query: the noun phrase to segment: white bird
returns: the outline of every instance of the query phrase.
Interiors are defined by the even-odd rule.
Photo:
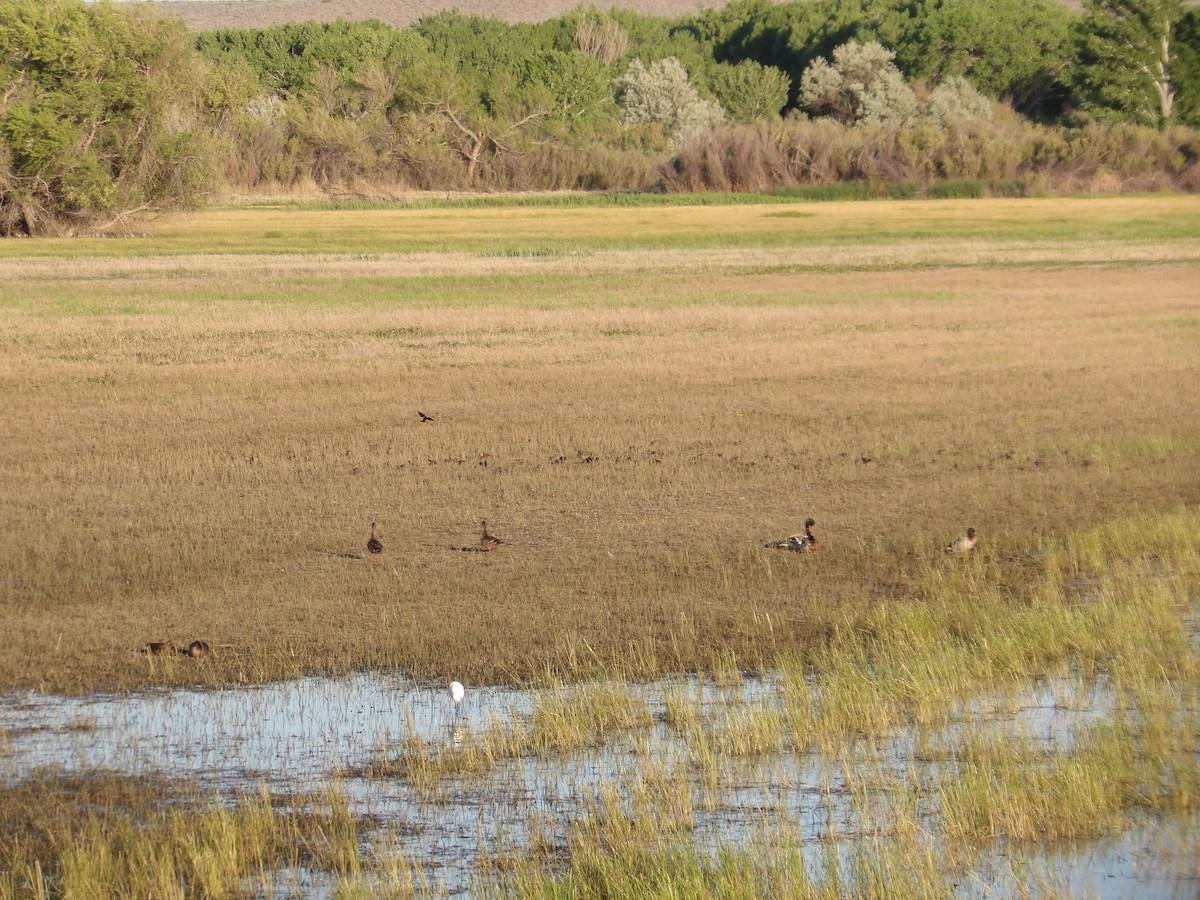
[[[450,683],[450,691],[456,710],[456,715],[461,708],[461,704],[465,696],[465,691],[464,686],[460,683],[456,681]]]

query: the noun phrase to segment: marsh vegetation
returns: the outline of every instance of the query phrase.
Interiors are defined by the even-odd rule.
[[[1200,213],[1192,197],[1073,201],[619,206],[509,205],[405,210],[242,207],[178,217],[139,239],[22,242],[0,246],[0,378],[8,439],[0,445],[4,643],[0,650],[0,831],[42,837],[1,844],[0,896],[259,894],[298,881],[308,892],[370,897],[434,889],[621,896],[652,889],[923,896],[1001,889],[1078,893],[1067,857],[1112,840],[1142,841],[1159,862],[1174,853],[1170,889],[1194,885],[1198,710],[1197,610],[1200,460],[1196,285]],[[816,519],[820,552],[798,555],[763,545]],[[166,640],[211,646],[202,657],[138,652]],[[483,519],[506,542],[490,553],[468,553]],[[980,541],[968,555],[942,552],[970,526]],[[460,721],[444,686],[453,678],[469,686]]]

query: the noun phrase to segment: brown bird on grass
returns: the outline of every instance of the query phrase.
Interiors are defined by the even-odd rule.
[[[186,648],[178,650],[180,654],[196,659],[201,659],[207,656],[211,651],[211,647],[206,641],[200,640],[194,640]]]
[[[974,528],[968,528],[965,535],[957,540],[949,543],[945,546],[945,552],[949,554],[958,553],[968,553],[976,548],[977,540],[977,536]]]
[[[152,655],[174,654],[177,649],[175,642],[169,641],[155,641],[149,642],[143,652]]]
[[[481,550],[490,551],[506,542],[489,533],[486,520],[482,520],[482,533],[480,541]]]
[[[812,532],[812,526],[816,524],[814,519],[808,518],[804,522],[806,532],[802,535],[796,533],[780,541],[772,542],[765,545],[770,548],[783,549],[795,552],[818,552],[818,540]]]
[[[370,554],[374,556],[378,556],[382,554],[383,546],[381,542],[377,539],[375,531],[376,527],[376,523],[372,522],[370,538],[367,543],[367,548]]]
[[[417,413],[422,423],[433,422],[434,420],[433,418],[418,410]]]

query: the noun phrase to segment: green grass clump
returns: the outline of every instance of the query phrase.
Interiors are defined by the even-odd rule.
[[[537,694],[529,726],[528,738],[530,747],[538,754],[560,753],[600,744],[615,732],[636,730],[648,727],[652,720],[644,698],[623,681],[606,680],[570,686],[561,682]]]
[[[351,815],[346,798],[333,788],[315,797],[291,797],[291,810],[279,808],[268,794],[244,796],[229,805],[190,796],[187,786],[102,775],[79,778],[49,778],[1,790],[2,832],[11,837],[0,844],[0,898],[101,897],[213,897],[242,896],[247,882],[289,867],[304,865],[346,875],[359,871],[359,822]]]
[[[1012,841],[1032,843],[1094,837],[1124,828],[1133,809],[1184,811],[1200,809],[1200,723],[1194,696],[1191,710],[1181,710],[1161,692],[1152,704],[1145,696],[1117,721],[1104,724],[1079,737],[1074,747],[1053,754],[1025,740],[972,737],[958,750],[959,772],[938,790],[945,833],[952,839],[979,844],[1002,836]]]

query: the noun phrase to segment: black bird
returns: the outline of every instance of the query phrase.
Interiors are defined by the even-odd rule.
[[[435,420],[433,418],[418,410],[417,413],[422,423],[428,422],[432,422]]]

